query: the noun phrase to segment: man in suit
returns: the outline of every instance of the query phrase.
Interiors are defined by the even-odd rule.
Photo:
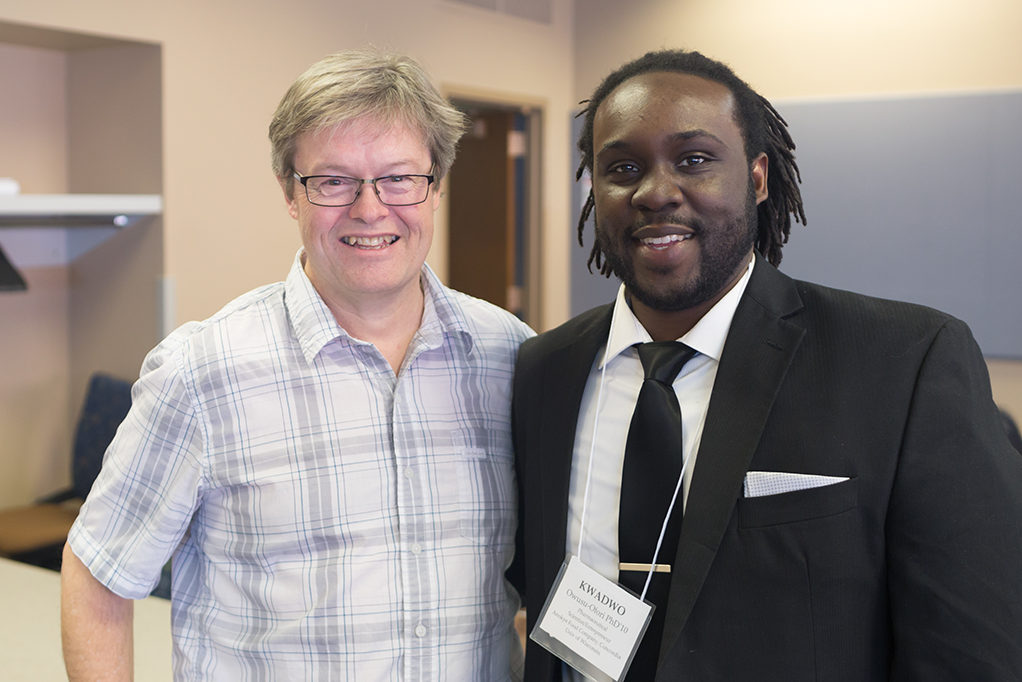
[[[984,360],[965,323],[931,309],[857,295],[791,279],[776,269],[793,215],[804,223],[792,142],[782,118],[727,67],[696,52],[665,51],[648,54],[609,75],[586,104],[579,174],[591,173],[592,191],[579,224],[580,243],[586,218],[592,212],[597,236],[589,264],[623,280],[616,300],[522,344],[514,386],[513,419],[520,496],[519,553],[512,571],[525,596],[531,633],[568,554],[613,582],[649,579],[653,619],[628,672],[627,680],[851,680],[1022,680],[1022,461],[1009,445],[992,399]],[[644,515],[622,517],[630,469],[648,472],[661,465],[630,449],[629,421],[644,378],[636,343],[679,341],[696,351],[671,384],[681,418],[681,467],[654,474]],[[581,679],[581,675],[531,640],[526,656],[526,681]],[[639,557],[624,557],[620,540],[653,529],[652,541]],[[674,509],[653,494],[657,476],[670,482]],[[665,419],[651,430],[654,442],[669,436]]]

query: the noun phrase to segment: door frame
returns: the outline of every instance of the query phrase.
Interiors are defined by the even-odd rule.
[[[522,315],[525,322],[538,329],[542,319],[543,287],[542,236],[544,228],[542,223],[543,179],[543,142],[545,103],[540,100],[492,91],[445,86],[443,90],[448,99],[461,109],[468,106],[517,112],[525,117],[528,132],[525,142],[525,165],[524,210],[522,214],[524,225]],[[449,223],[450,211],[444,187],[439,218],[430,261],[445,282],[449,271]]]

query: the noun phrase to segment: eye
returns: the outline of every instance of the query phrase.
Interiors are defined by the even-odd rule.
[[[639,167],[635,164],[630,162],[622,162],[612,164],[606,168],[606,175],[612,179],[623,180],[637,175],[640,171]]]
[[[387,184],[397,186],[411,184],[413,178],[403,175],[393,175],[391,176],[387,176],[381,179],[381,181]]]
[[[314,181],[319,189],[340,188],[346,188],[358,185],[358,181],[351,178],[340,176],[323,176],[318,178]]]
[[[358,181],[344,176],[321,176],[312,178],[307,186],[315,192],[324,197],[335,197],[357,188]]]
[[[684,168],[694,168],[705,164],[711,160],[709,157],[701,154],[691,154],[681,158],[677,165]]]

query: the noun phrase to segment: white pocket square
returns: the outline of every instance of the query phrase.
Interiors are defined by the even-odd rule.
[[[746,475],[743,490],[744,497],[749,498],[767,496],[832,485],[848,480],[848,477],[831,476],[783,472],[749,471]]]

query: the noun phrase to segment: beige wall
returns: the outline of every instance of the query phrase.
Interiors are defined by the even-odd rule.
[[[19,181],[22,193],[58,193],[67,191],[67,175],[66,58],[63,53],[52,50],[4,43],[0,39],[0,93],[4,93],[0,106],[0,177],[13,177]]]
[[[993,394],[996,402],[1013,417],[1020,429],[1022,429],[1022,361],[990,358],[987,362],[990,371]]]
[[[861,0],[857,1],[779,0],[757,3],[738,0],[644,0],[626,5],[615,0],[582,0],[575,20],[576,94],[580,100],[614,67],[651,49],[674,47],[695,49],[728,63],[754,88],[769,99],[813,97],[845,97],[884,93],[913,93],[1022,88],[1022,4],[1014,0]]]
[[[28,268],[22,271],[28,286],[26,293],[0,295],[0,421],[0,508],[28,501],[37,495],[55,490],[59,484],[69,479],[67,450],[72,432],[69,416],[72,411],[69,390],[70,359],[67,341],[69,334],[69,270],[62,266]]]

